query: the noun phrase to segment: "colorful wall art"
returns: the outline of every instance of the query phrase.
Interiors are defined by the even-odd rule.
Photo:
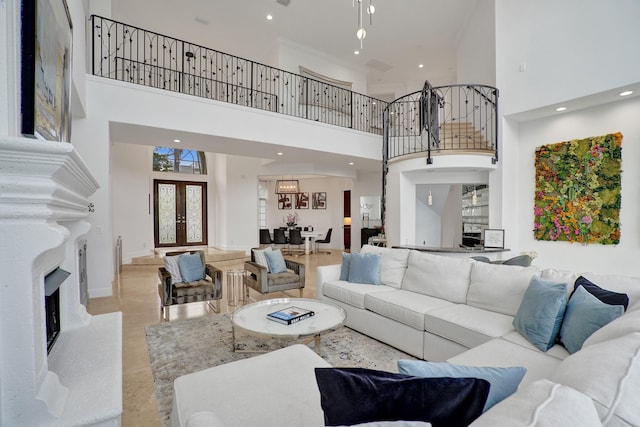
[[[534,232],[536,240],[564,241],[581,243],[618,244],[620,240],[620,227],[619,216],[621,204],[621,166],[622,134],[618,132],[613,134],[574,140],[541,146],[536,149],[535,158],[536,177],[534,212]]]

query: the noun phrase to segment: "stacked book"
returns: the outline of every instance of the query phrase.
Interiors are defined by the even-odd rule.
[[[315,312],[307,309],[292,306],[278,311],[267,314],[267,317],[271,320],[284,324],[289,325],[308,318],[314,316]]]

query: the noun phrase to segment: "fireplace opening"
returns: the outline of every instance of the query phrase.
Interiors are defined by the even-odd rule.
[[[60,331],[60,304],[59,289],[61,285],[70,273],[60,268],[57,268],[45,276],[44,282],[45,290],[45,311],[46,327],[47,349],[47,354],[49,354],[59,335]]]

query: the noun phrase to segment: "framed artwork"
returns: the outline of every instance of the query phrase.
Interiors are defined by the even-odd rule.
[[[289,194],[278,194],[278,209],[281,210],[288,210],[292,209],[291,195]]]
[[[484,248],[504,248],[504,229],[484,229]]]
[[[22,133],[46,140],[52,141],[69,142],[71,135],[71,100],[72,28],[70,16],[65,0],[32,0],[22,2],[21,67],[22,74],[21,97]]]
[[[315,209],[326,209],[326,192],[316,192],[312,193],[312,208]]]
[[[301,193],[297,193],[295,196],[295,209],[309,209],[309,193],[307,192],[303,192]]]

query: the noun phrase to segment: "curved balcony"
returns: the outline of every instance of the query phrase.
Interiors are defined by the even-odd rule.
[[[426,157],[427,164],[433,164],[433,156],[443,154],[467,154],[492,156],[492,163],[496,163],[498,159],[498,148],[497,141],[498,133],[497,112],[498,90],[491,86],[463,84],[433,87],[426,81],[423,90],[403,96],[390,103],[384,111],[384,137],[383,154],[385,165],[390,161],[401,158]]]

